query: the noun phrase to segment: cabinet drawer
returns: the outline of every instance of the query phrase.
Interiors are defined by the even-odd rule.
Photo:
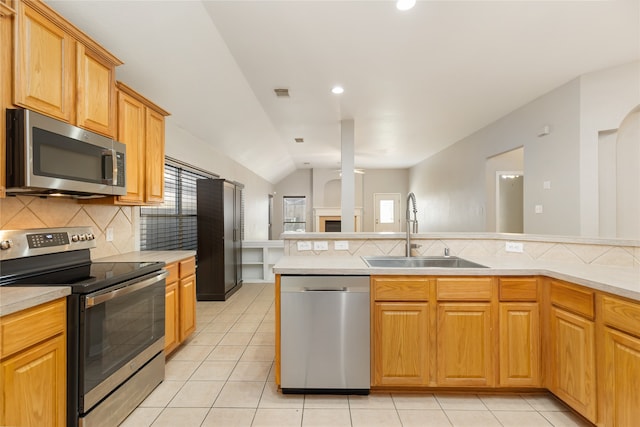
[[[179,280],[179,270],[178,263],[171,263],[173,264],[168,264],[164,267],[167,272],[169,273],[166,279],[166,283],[169,284],[175,282]]]
[[[493,291],[492,287],[493,281],[492,277],[474,278],[462,277],[464,278],[439,278],[436,280],[437,292],[437,300],[462,301],[486,301],[491,300]]]
[[[562,307],[570,311],[584,316],[593,319],[594,315],[594,293],[591,291],[581,289],[576,286],[557,281],[551,281],[551,290],[550,295],[552,304],[559,307]]]
[[[604,323],[633,335],[640,337],[640,304],[636,304],[612,297],[606,296],[602,296],[602,312]]]
[[[429,294],[429,279],[420,277],[410,276],[387,277],[383,276],[381,277],[372,277],[373,296],[376,301],[424,301],[428,300]]]
[[[499,278],[500,288],[500,301],[537,301],[537,279],[530,277],[525,278],[521,277],[516,277],[512,278]]]
[[[191,257],[191,258],[179,262],[180,268],[180,277],[183,278],[187,276],[191,275],[195,273],[195,257]]]
[[[64,333],[66,326],[66,300],[63,298],[0,318],[0,359],[38,343],[58,334]]]

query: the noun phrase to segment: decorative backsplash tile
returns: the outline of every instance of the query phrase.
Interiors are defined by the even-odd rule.
[[[451,255],[463,257],[468,256],[490,256],[558,261],[571,263],[629,267],[640,266],[640,248],[633,246],[620,246],[574,243],[564,243],[520,240],[523,244],[523,253],[505,252],[505,240],[499,239],[435,239],[413,238],[411,242],[420,246],[412,251],[412,256],[439,256],[444,254],[444,249],[449,247]],[[285,255],[306,256],[379,256],[384,255],[405,256],[406,241],[402,239],[374,239],[365,238],[347,240],[349,244],[349,250],[334,250],[333,239],[323,239],[329,241],[329,251],[297,251],[297,240],[291,239],[285,239]],[[303,236],[300,240],[305,241]]]
[[[28,196],[18,196],[0,199],[0,229],[15,229],[46,228],[72,226],[90,226],[95,234],[97,247],[91,250],[93,258],[97,258],[112,255],[129,252],[136,249],[136,227],[137,208],[128,206],[94,205],[84,204],[74,199],[66,198],[43,198]],[[105,236],[107,227],[113,229],[114,238],[112,242],[107,242]]]

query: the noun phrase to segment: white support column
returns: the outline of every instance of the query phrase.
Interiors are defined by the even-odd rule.
[[[354,145],[354,120],[341,120],[341,170],[342,174],[341,187],[341,232],[354,232],[355,194],[355,187],[354,160],[355,156]]]

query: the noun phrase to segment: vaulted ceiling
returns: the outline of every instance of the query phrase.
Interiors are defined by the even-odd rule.
[[[328,0],[250,1],[53,1],[49,4],[125,62],[116,75],[172,113],[170,120],[274,184],[297,168],[336,168],[340,162],[340,120],[355,120],[355,167],[360,168],[408,168],[522,105],[580,75],[640,59],[640,3],[636,0],[584,1],[419,1],[414,10],[399,12],[391,0],[338,1]],[[273,89],[286,87],[291,95],[287,98],[277,98]],[[337,83],[346,89],[341,96],[329,91]]]

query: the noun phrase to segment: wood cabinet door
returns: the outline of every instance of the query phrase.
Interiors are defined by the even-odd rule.
[[[383,385],[408,386],[427,385],[429,380],[429,324],[428,303],[376,302],[374,306],[374,328],[373,347],[374,385]]]
[[[164,116],[148,108],[147,107],[146,121],[146,202],[151,203],[162,203],[164,195],[164,161],[165,145],[164,134],[165,130],[164,125]]]
[[[596,374],[594,341],[595,337],[593,322],[582,317],[557,308],[551,307],[551,371],[551,383],[552,391],[565,402],[588,419],[595,423],[596,409]]]
[[[491,332],[491,310],[490,303],[438,303],[437,344],[438,386],[491,386],[495,385],[494,362],[494,351],[493,336]]]
[[[30,7],[20,1],[18,16],[18,28],[17,59],[15,81],[15,103],[67,122],[72,122],[73,114],[73,102],[75,91],[75,42],[71,36]]]
[[[180,312],[179,319],[180,317],[180,342],[184,341],[187,338],[195,331],[196,327],[196,282],[195,275],[190,275],[180,280],[179,290]]]
[[[60,334],[13,356],[8,358],[0,363],[3,387],[2,400],[0,407],[0,425],[35,427],[57,426],[62,427],[66,425],[66,340],[64,334]]]
[[[119,91],[117,96],[118,98],[118,130],[117,139],[126,145],[126,182],[127,194],[118,198],[120,202],[136,204],[141,204],[144,202],[145,186],[145,107],[140,101],[130,96],[123,92]]]
[[[640,339],[620,332],[610,328],[605,328],[605,380],[604,388],[605,410],[604,417],[606,426],[628,426],[637,425],[640,419]]]
[[[500,351],[499,356],[500,372],[499,385],[506,387],[530,386],[540,387],[540,331],[539,308],[538,303],[500,303]]]
[[[176,281],[166,284],[165,305],[165,354],[171,353],[179,344],[179,299],[178,282]]]
[[[0,198],[5,197],[6,179],[6,174],[5,170],[6,166],[6,128],[4,122],[6,108],[11,106],[13,102],[11,98],[13,77],[12,60],[12,49],[3,47],[0,51],[0,119],[3,123],[0,128]],[[0,3],[0,46],[13,46],[13,26],[14,18],[13,11],[7,7],[4,3]]]
[[[115,66],[78,42],[77,47],[76,88],[77,92],[76,119],[76,125],[113,138],[116,134],[115,123]]]

